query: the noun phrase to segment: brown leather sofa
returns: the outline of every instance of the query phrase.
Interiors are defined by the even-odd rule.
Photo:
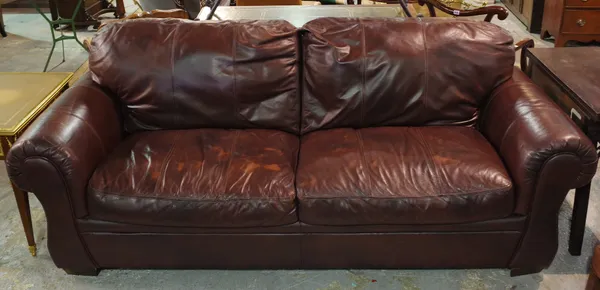
[[[510,268],[515,275],[541,271],[550,264],[557,250],[557,214],[568,190],[588,183],[596,170],[597,157],[590,141],[514,64],[513,39],[500,28],[490,23],[461,21],[321,18],[298,30],[285,21],[231,22],[200,22],[147,19],[116,23],[103,29],[91,42],[89,64],[91,72],[65,93],[15,143],[7,157],[8,174],[18,187],[36,194],[46,211],[48,226],[48,247],[55,264],[69,273],[94,275],[102,268]]]

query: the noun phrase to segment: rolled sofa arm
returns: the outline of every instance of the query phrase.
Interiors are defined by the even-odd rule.
[[[91,80],[88,73],[78,82],[55,101],[17,140],[7,154],[6,163],[8,174],[17,187],[35,194],[40,201],[46,213],[49,251],[57,267],[63,268],[69,273],[93,275],[97,274],[97,267],[88,252],[76,227],[76,219],[87,216],[86,197],[87,183],[97,166],[120,141],[122,137],[122,127],[116,104],[109,94]]]
[[[42,162],[52,166],[58,173],[65,188],[69,194],[76,217],[84,217],[87,213],[85,203],[85,189],[88,181],[97,165],[118,143],[122,135],[119,115],[114,100],[103,90],[87,74],[55,101],[18,139],[9,151],[6,160],[7,171],[12,181],[20,188],[26,191],[36,193],[52,190],[46,186],[49,175],[40,175],[41,171],[32,165]]]
[[[562,111],[551,99],[524,74],[519,70],[515,68],[513,78],[495,89],[483,111],[480,126],[481,131],[498,151],[516,184],[517,201],[515,212],[521,214],[528,214],[530,209],[536,184],[541,182],[538,178],[544,167],[552,157],[557,157],[561,155],[570,156],[579,161],[574,167],[560,169],[565,172],[563,181],[567,188],[573,188],[580,187],[590,182],[596,171],[597,156],[595,148],[589,139]],[[567,172],[573,173],[574,178],[569,179]]]
[[[510,274],[517,275],[539,272],[550,265],[558,248],[558,212],[569,189],[580,187],[590,182],[596,170],[598,157],[595,148],[589,139],[561,110],[551,99],[522,72],[515,68],[513,78],[495,89],[483,110],[479,125],[481,131],[497,150],[513,180],[513,187],[516,194],[515,213],[528,216],[521,242],[509,266],[513,270]]]

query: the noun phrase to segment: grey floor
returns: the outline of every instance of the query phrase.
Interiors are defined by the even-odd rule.
[[[39,203],[32,194],[32,213],[36,238],[40,253],[34,258],[29,255],[15,202],[5,172],[4,164],[0,164],[0,289],[332,289],[465,289],[584,289],[592,251],[600,231],[600,177],[594,181],[582,255],[578,257],[569,256],[566,247],[573,194],[571,192],[560,211],[560,248],[552,267],[538,274],[510,278],[508,271],[501,269],[467,270],[335,270],[311,271],[306,270],[286,271],[224,271],[202,270],[103,270],[98,277],[70,276],[54,266],[46,247],[46,219]],[[0,40],[0,71],[41,71],[51,45],[48,26],[38,15],[26,10],[5,9],[4,16],[9,37]],[[66,43],[67,61],[61,64],[61,51],[58,47],[50,67],[55,71],[73,71],[85,61],[87,54],[74,43]],[[537,35],[529,35],[512,14],[507,20],[496,23],[506,28],[518,40],[528,37],[537,38],[536,45],[540,47],[551,47],[553,43],[540,41]],[[80,32],[79,37],[90,37],[93,32]],[[128,11],[135,10],[129,2]]]

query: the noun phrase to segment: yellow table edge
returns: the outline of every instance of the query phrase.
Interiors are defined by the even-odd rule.
[[[63,72],[48,72],[44,73],[34,72],[3,72],[3,74],[58,74],[65,75],[65,77],[48,95],[21,120],[18,124],[11,128],[0,128],[0,136],[15,136],[22,130],[46,108],[52,101],[58,97],[62,90],[68,83],[73,76],[73,73]]]

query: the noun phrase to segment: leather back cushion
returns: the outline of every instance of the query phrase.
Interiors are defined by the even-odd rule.
[[[120,98],[125,110],[125,127],[128,132],[144,130],[202,128],[272,128],[297,133],[300,125],[300,103],[298,91],[297,60],[298,53],[296,28],[285,21],[201,22],[173,19],[141,19],[115,23],[103,29],[94,37],[90,48],[89,65],[95,81],[111,90]]]
[[[327,18],[321,18],[307,23],[302,38],[304,56],[303,73],[303,115],[301,131],[305,133],[318,129],[348,127],[450,125],[474,126],[479,113],[479,108],[494,88],[511,77],[514,63],[513,38],[499,27],[490,23],[459,20],[453,21],[444,20]]]

